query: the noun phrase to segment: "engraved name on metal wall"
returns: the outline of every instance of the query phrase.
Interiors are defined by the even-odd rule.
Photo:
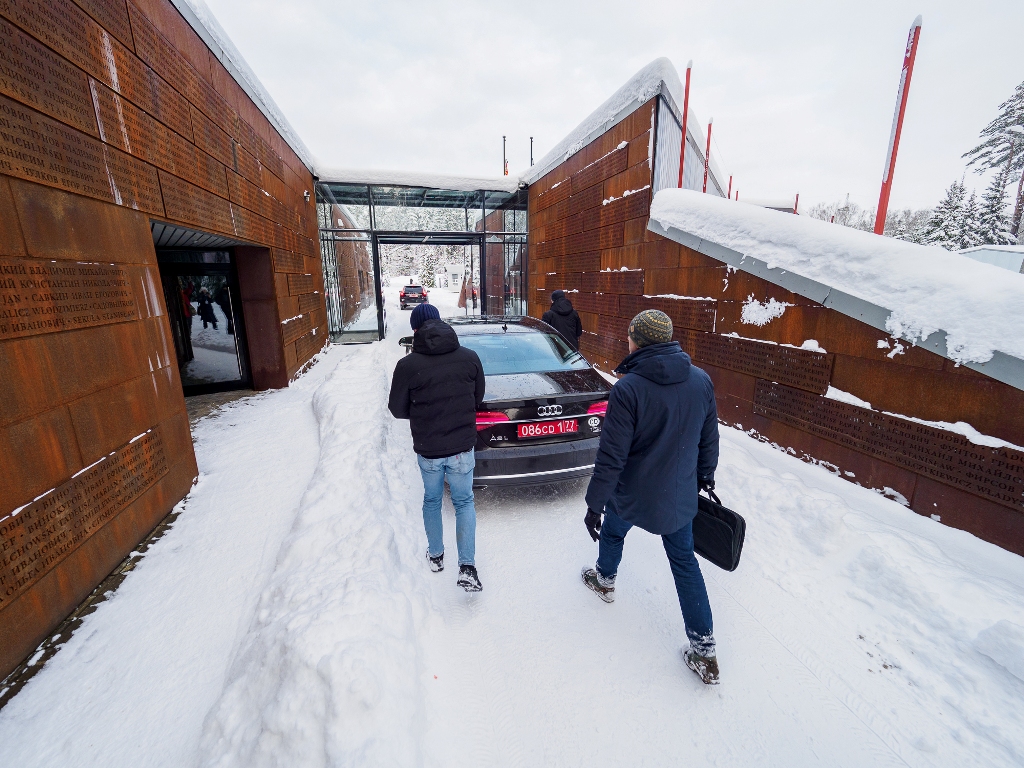
[[[161,433],[157,427],[119,448],[79,474],[17,512],[0,518],[0,608],[4,607],[36,583],[65,557],[142,495],[166,474],[168,468]]]
[[[83,328],[138,319],[139,313],[130,278],[125,268],[117,265],[23,259],[0,259],[0,340]]]
[[[677,336],[682,347],[698,361],[770,381],[774,381],[819,394],[824,394],[829,386],[833,357],[829,354],[716,334],[687,331],[678,331]]]
[[[973,494],[1024,511],[1024,451],[978,445],[961,435],[769,382],[758,381],[755,391],[754,412]]]

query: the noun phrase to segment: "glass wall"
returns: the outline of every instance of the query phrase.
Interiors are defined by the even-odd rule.
[[[667,188],[677,188],[682,129],[680,116],[675,106],[664,96],[660,96],[658,100],[656,148],[655,153],[654,192]],[[703,190],[704,162],[704,147],[697,146],[692,135],[688,135],[686,145],[686,155],[684,167],[683,189]],[[723,197],[727,195],[714,173],[708,172],[708,192]]]
[[[394,271],[392,262],[402,261],[404,281],[414,269],[404,261],[416,264],[431,288],[459,279],[472,308],[475,296],[478,311],[489,314],[525,314],[527,289],[527,190],[514,191],[460,190],[392,185],[374,185],[323,182],[317,183],[316,195],[329,326],[333,341],[359,340],[374,333],[373,318],[380,338],[385,329],[385,310],[381,290]],[[412,253],[411,259],[396,258],[395,253]],[[395,251],[394,245],[408,246],[404,252]]]

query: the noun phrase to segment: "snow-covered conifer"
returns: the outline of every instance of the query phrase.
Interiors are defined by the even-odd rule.
[[[969,165],[975,166],[978,173],[995,168],[1003,169],[1007,176],[1006,183],[1015,184],[1017,188],[1013,206],[1014,212],[1009,228],[1013,235],[1019,234],[1020,214],[1024,206],[1024,143],[1024,82],[1021,82],[1009,99],[999,105],[999,114],[980,133],[981,143],[963,155],[969,159]]]
[[[924,241],[929,244],[938,245],[952,251],[956,251],[964,247],[960,244],[964,238],[966,187],[961,179],[953,182],[947,190],[944,199],[936,206],[925,230]]]
[[[1007,169],[1005,169],[995,176],[983,195],[980,208],[978,233],[981,244],[998,245],[1014,244],[1016,240],[1010,232],[1010,223],[1005,204],[1006,191]]]

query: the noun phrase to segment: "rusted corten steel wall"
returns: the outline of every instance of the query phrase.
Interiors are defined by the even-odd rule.
[[[15,667],[123,558],[189,490],[197,472],[150,227],[151,220],[167,221],[252,244],[236,251],[254,375],[266,385],[284,385],[322,345],[326,332],[314,212],[302,194],[314,190],[310,173],[173,6],[165,0],[0,0],[0,676]]]
[[[848,480],[882,492],[914,510],[1024,555],[1024,451],[976,445],[955,434],[910,420],[967,422],[982,433],[1024,446],[1024,392],[964,368],[926,350],[908,346],[896,355],[892,340],[870,326],[648,231],[649,190],[621,196],[651,183],[650,146],[653,100],[529,187],[531,314],[538,317],[547,307],[551,290],[568,289],[586,329],[580,347],[590,360],[609,372],[627,355],[626,330],[629,319],[646,307],[664,309],[674,320],[677,339],[714,381],[721,421],[823,466]],[[782,316],[761,327],[741,322],[742,305],[749,298],[790,303]],[[871,410],[823,397],[830,385],[871,404]],[[827,352],[796,349],[812,338]]]

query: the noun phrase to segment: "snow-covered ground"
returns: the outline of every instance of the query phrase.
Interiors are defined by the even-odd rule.
[[[715,617],[723,684],[707,689],[680,662],[683,627],[665,555],[657,538],[636,529],[628,538],[614,605],[603,604],[579,583],[579,570],[597,555],[583,524],[585,482],[530,490],[478,491],[478,563],[485,591],[470,596],[455,587],[455,569],[429,573],[419,510],[421,486],[406,422],[395,422],[386,411],[387,386],[410,315],[397,309],[397,283],[388,294],[390,337],[380,344],[331,348],[296,386],[232,404],[194,430],[201,477],[176,523],[55,657],[0,713],[0,766],[316,766],[661,765],[1010,766],[1024,762],[1024,560],[724,427],[718,483],[723,501],[745,514],[749,527],[742,564],[731,575],[703,564]],[[430,297],[448,315],[457,296],[438,288]],[[454,513],[445,501],[446,542],[454,552]]]
[[[211,304],[214,314],[218,321],[216,327],[210,323],[204,329],[202,319],[198,316],[193,317],[191,329],[191,341],[194,359],[187,363],[182,373],[183,383],[188,384],[197,384],[237,380],[241,378],[236,349],[236,336],[227,332],[228,327],[227,318],[220,306],[216,304]]]

